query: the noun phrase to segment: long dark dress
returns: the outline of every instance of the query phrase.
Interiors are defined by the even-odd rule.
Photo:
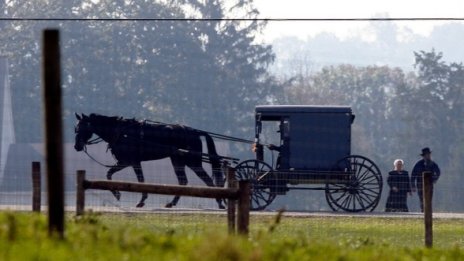
[[[407,171],[390,171],[388,175],[387,182],[390,187],[389,195],[387,200],[386,207],[386,212],[408,212],[407,199],[407,193],[411,191],[409,175]],[[395,186],[398,190],[396,191],[392,190]]]

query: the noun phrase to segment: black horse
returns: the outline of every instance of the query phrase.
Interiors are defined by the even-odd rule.
[[[185,126],[158,123],[98,115],[97,114],[83,115],[75,114],[79,122],[75,129],[75,150],[80,151],[85,149],[86,145],[94,144],[91,139],[93,133],[105,141],[117,161],[116,165],[110,167],[107,173],[107,179],[111,180],[114,173],[129,166],[133,168],[139,182],[144,182],[144,177],[140,162],[166,158],[170,158],[180,186],[188,183],[185,171],[186,166],[192,169],[203,182],[210,186],[214,186],[213,179],[207,174],[202,165],[205,155],[209,155],[208,160],[212,166],[213,177],[217,187],[224,187],[224,178],[221,168],[220,158],[217,153],[214,142],[210,135],[206,132]],[[205,138],[209,154],[203,154],[201,137]],[[143,193],[137,207],[143,207],[148,193]],[[171,202],[165,207],[173,207],[178,203],[180,196],[175,196]],[[121,195],[119,191],[111,191],[118,201]],[[220,209],[224,208],[221,198],[216,200]]]

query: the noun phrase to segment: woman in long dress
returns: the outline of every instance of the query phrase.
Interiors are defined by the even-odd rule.
[[[408,212],[407,199],[407,194],[411,195],[411,191],[409,173],[403,169],[404,162],[400,159],[394,160],[394,170],[389,172],[387,182],[390,187],[389,195],[387,200],[386,207],[386,212]]]

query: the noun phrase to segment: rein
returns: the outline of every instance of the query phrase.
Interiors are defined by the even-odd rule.
[[[251,144],[255,143],[255,141],[239,138],[234,137],[226,135],[216,133],[202,130],[194,128],[196,129],[193,129],[199,132],[205,133],[211,136],[211,137],[223,140]],[[145,122],[157,124],[170,125],[174,125],[172,124],[164,123],[162,122],[149,120],[145,120]]]
[[[107,168],[111,168],[117,166],[117,164],[115,165],[107,165],[102,163],[96,159],[87,152],[87,145],[91,145],[96,144],[102,141],[103,140],[99,137],[96,138],[92,140],[88,141],[86,145],[84,145],[84,149],[83,150],[86,155],[95,162],[100,165]]]
[[[99,143],[103,141],[103,139],[99,137],[97,137],[93,139],[88,141],[86,144],[87,145],[91,145]]]

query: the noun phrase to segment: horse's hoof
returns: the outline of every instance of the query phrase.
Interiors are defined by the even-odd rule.
[[[165,205],[165,208],[172,208],[174,205],[171,203],[169,203]]]
[[[141,202],[136,205],[137,208],[141,208],[145,206],[145,203]]]

